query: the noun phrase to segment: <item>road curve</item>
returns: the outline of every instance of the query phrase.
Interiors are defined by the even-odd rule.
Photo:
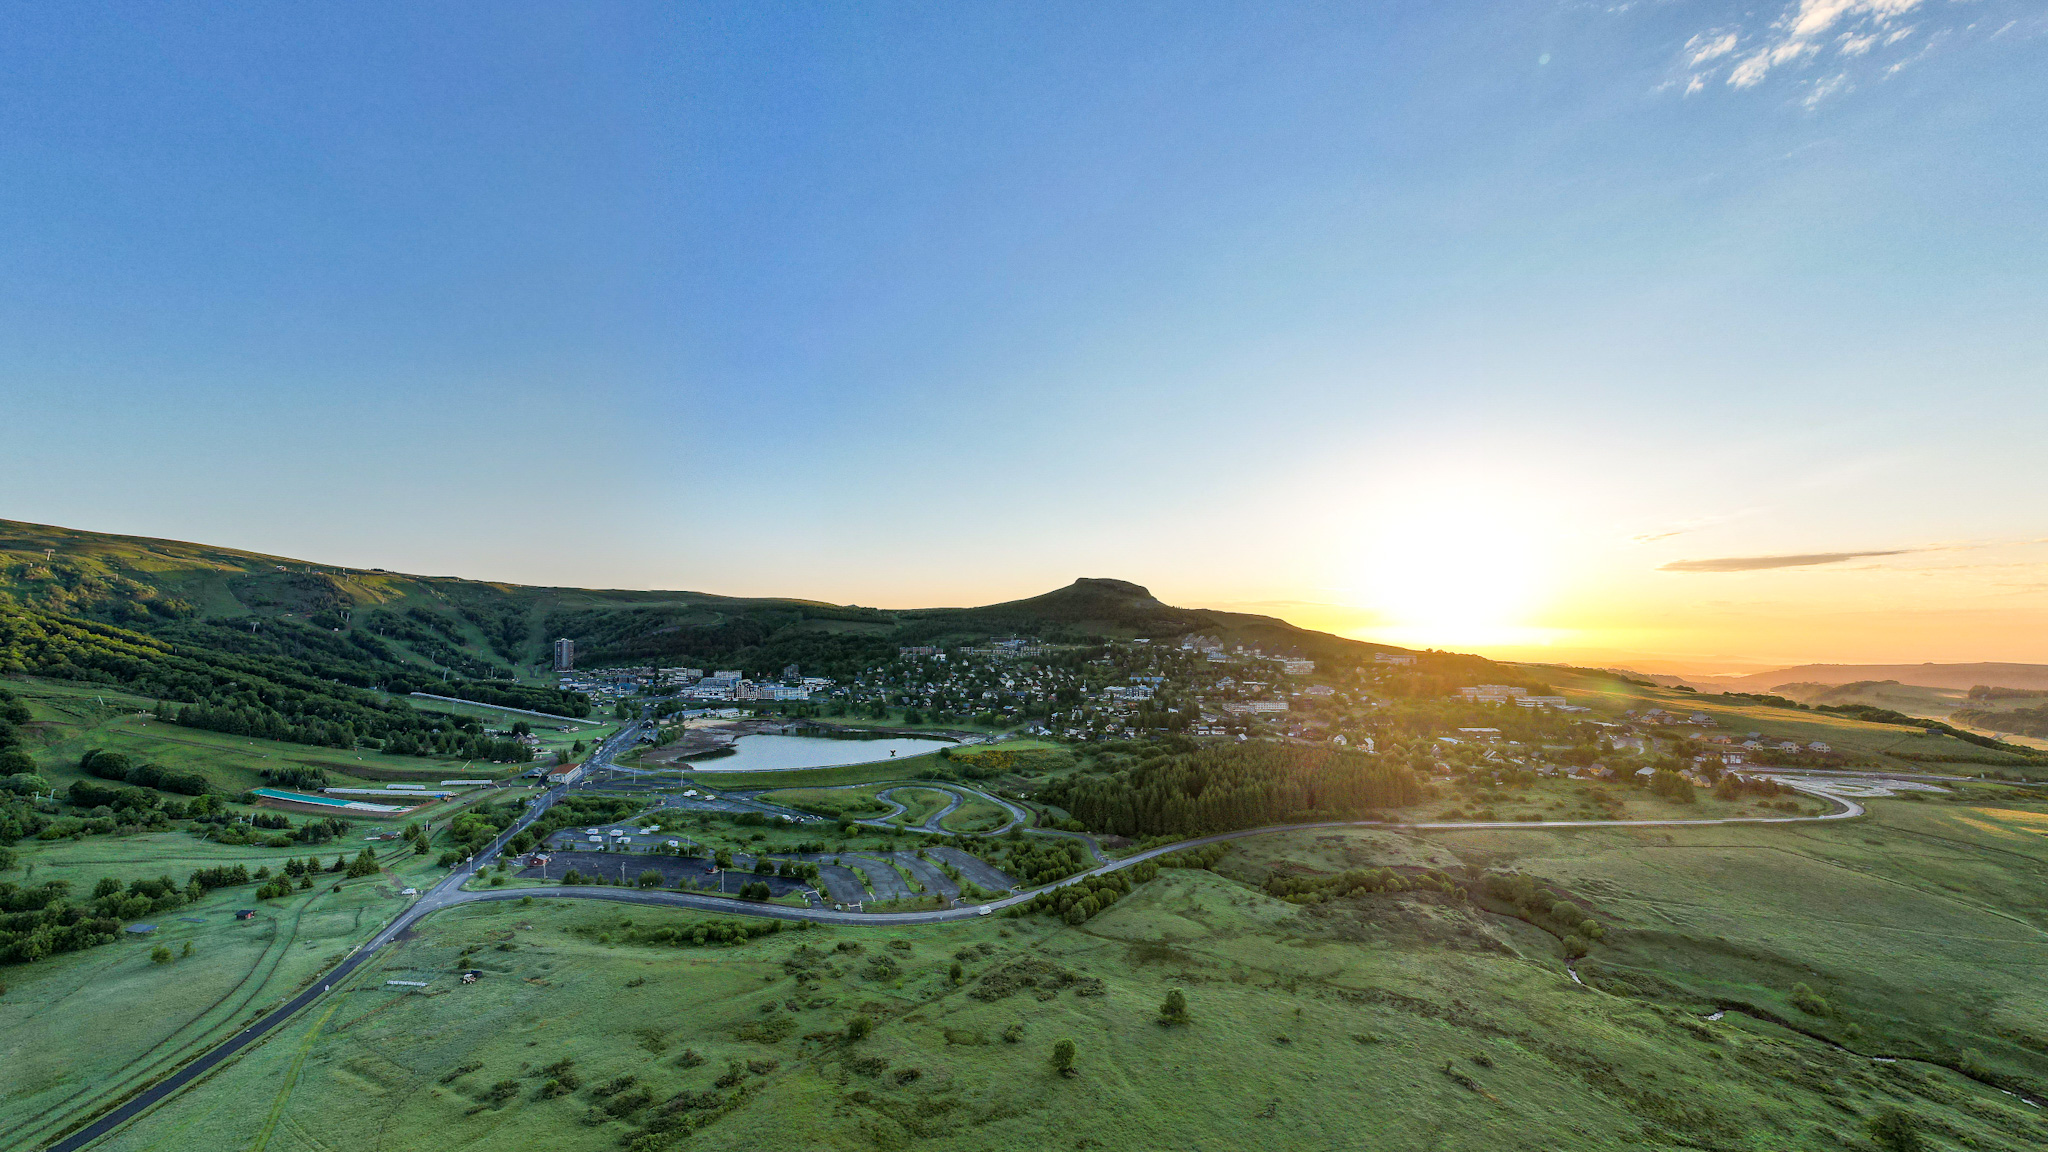
[[[535,799],[525,814],[471,860],[464,862],[333,970],[286,1003],[86,1127],[46,1147],[49,1152],[75,1152],[131,1120],[277,1028],[351,974],[420,919],[451,906],[529,897],[592,899],[649,906],[680,907],[733,915],[849,926],[924,925],[971,919],[1025,902],[1036,896],[1177,852],[1252,837],[1289,832],[1361,827],[1408,831],[1704,826],[1807,823],[1852,819],[1866,812],[1856,801],[1815,790],[1797,789],[1837,805],[1837,810],[1815,816],[1745,817],[1665,820],[1620,820],[1469,822],[1324,821],[1277,825],[1215,834],[1148,849],[1047,885],[976,906],[896,913],[846,912],[823,908],[797,908],[702,894],[592,886],[467,890],[461,887],[518,833],[560,799],[567,789],[555,788]],[[605,762],[638,737],[637,723],[614,734],[590,759]]]

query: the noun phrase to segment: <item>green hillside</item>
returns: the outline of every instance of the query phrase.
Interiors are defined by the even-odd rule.
[[[395,674],[454,681],[535,683],[544,677],[552,639],[571,637],[584,665],[699,662],[766,676],[793,662],[823,675],[844,675],[894,655],[894,647],[1020,633],[1057,641],[1198,635],[1323,658],[1390,649],[1302,629],[1272,617],[1166,606],[1138,584],[1089,578],[1038,597],[982,607],[885,610],[794,599],[729,597],[697,592],[538,587],[341,566],[178,541],[107,534],[0,520],[0,605],[111,625],[176,644],[228,652],[362,666],[357,680],[380,681]]]

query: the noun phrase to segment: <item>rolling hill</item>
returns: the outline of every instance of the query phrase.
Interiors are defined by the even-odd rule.
[[[1023,632],[1053,640],[1175,638],[1192,633],[1320,658],[1393,649],[1299,628],[1275,617],[1167,606],[1139,584],[1091,577],[1037,597],[979,607],[884,610],[797,599],[732,597],[700,592],[543,587],[336,565],[180,541],[109,534],[0,520],[0,605],[119,628],[189,648],[360,666],[371,681],[403,672],[447,681],[539,683],[553,637],[570,637],[586,665],[696,661],[768,676],[793,662],[822,675],[843,675],[894,654],[894,647]]]

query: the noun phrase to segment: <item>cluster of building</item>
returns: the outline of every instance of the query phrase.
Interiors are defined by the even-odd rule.
[[[688,700],[748,702],[807,701],[816,693],[829,691],[835,683],[830,678],[802,677],[799,666],[792,664],[785,667],[780,681],[750,679],[742,670],[734,669],[707,671],[696,668],[664,668],[659,670],[659,683],[664,691]]]
[[[1457,689],[1458,696],[1463,700],[1479,703],[1502,705],[1510,704],[1526,708],[1546,708],[1569,712],[1588,712],[1588,708],[1569,704],[1567,698],[1561,695],[1531,695],[1525,687],[1506,685],[1476,685]]]
[[[799,701],[811,699],[813,694],[831,688],[833,680],[800,676],[796,665],[786,667],[782,681],[752,680],[742,670],[714,670],[708,674],[704,669],[677,667],[619,667],[560,675],[557,685],[564,690],[582,692],[598,702],[648,694],[676,696],[696,701]]]

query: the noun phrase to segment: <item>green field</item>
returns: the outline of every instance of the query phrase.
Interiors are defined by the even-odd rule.
[[[974,832],[987,831],[1004,825],[1010,818],[1009,812],[1000,806],[985,800],[970,798],[960,807],[941,821],[941,827],[953,832]]]
[[[597,716],[578,722],[555,721],[496,706],[422,699],[408,696],[397,698],[420,711],[481,718],[494,728],[507,730],[514,722],[525,721],[540,741],[542,751],[562,753],[565,764],[573,758],[568,751],[578,741],[588,749],[594,747],[618,728],[618,721]],[[557,728],[573,728],[575,731],[558,731]]]
[[[838,788],[788,788],[761,794],[757,798],[766,802],[835,817],[842,813],[859,816],[874,816],[890,810],[875,795],[882,787]]]
[[[1896,771],[1982,773],[1989,766],[2013,766],[2019,763],[2011,757],[1937,732],[1891,724],[1879,724],[1842,716],[1725,699],[1718,696],[1636,684],[1605,677],[1536,666],[1530,673],[1541,675],[1576,703],[1591,707],[1601,720],[1619,720],[1626,711],[1660,708],[1686,715],[1698,711],[1716,720],[1719,726],[1708,731],[1738,736],[1754,731],[1768,738],[1824,742],[1861,765]],[[1674,728],[1671,733],[1698,731],[1690,728]]]
[[[428,782],[448,778],[502,777],[516,771],[509,766],[316,747],[222,734],[165,723],[148,714],[155,701],[95,687],[41,680],[0,680],[29,706],[33,714],[31,753],[41,773],[60,789],[87,775],[76,767],[83,752],[99,747],[176,770],[201,773],[222,792],[233,795],[265,784],[262,769],[315,768],[327,772],[335,786],[379,786],[386,781]]]
[[[39,1146],[65,1123],[145,1082],[211,1045],[290,993],[382,927],[407,901],[397,890],[434,874],[427,859],[387,848],[384,855],[398,869],[378,878],[343,880],[337,873],[324,876],[314,890],[267,902],[253,900],[251,887],[218,890],[196,903],[147,918],[159,928],[151,937],[51,957],[37,964],[0,967],[0,1053],[0,1147]],[[37,882],[65,878],[88,890],[97,877],[139,878],[168,873],[181,882],[193,867],[222,863],[271,864],[292,853],[281,850],[223,847],[176,832],[128,839],[23,844],[24,870]],[[181,952],[189,942],[195,953],[158,966],[147,955],[157,943]],[[236,908],[257,908],[253,921],[233,920]],[[338,849],[331,845],[313,851],[329,861]]]
[[[921,827],[930,816],[944,808],[952,800],[952,796],[948,793],[929,788],[909,787],[899,787],[890,791],[890,798],[905,808],[902,813],[891,818],[889,822],[906,827]]]
[[[469,907],[438,917],[348,993],[107,1143],[125,1151],[185,1146],[414,1149],[467,1146],[939,1149],[1143,1148],[1596,1149],[1628,1145],[1767,1150],[1865,1148],[1864,1125],[1889,1107],[1907,1111],[1934,1148],[2029,1149],[2048,1139],[2042,1116],[1986,1081],[2037,1093],[2048,1080],[2048,992],[2038,979],[2048,925],[2048,809],[1987,791],[1977,801],[1877,801],[1870,821],[1788,828],[1543,830],[1412,835],[1372,829],[1257,838],[1206,872],[1171,871],[1079,926],[1000,918],[927,928],[790,931],[733,947],[662,947],[630,943],[631,932],[701,921],[699,914],[554,901]],[[1523,921],[1429,893],[1354,897],[1300,907],[1265,895],[1265,878],[1380,866],[1523,869],[1579,902],[1610,926],[1573,983],[1553,936]],[[1188,1023],[1161,1026],[1156,1007],[1177,987],[1190,1003]],[[1078,1075],[1063,1078],[1047,1062],[1056,1040],[1075,1041]],[[704,1135],[669,1142],[658,1131],[662,1115],[681,1115]],[[1801,982],[1828,1001],[1819,1015],[1793,1003]],[[425,994],[386,990],[391,978],[430,980]],[[843,1034],[855,1014],[875,1022],[864,1040]],[[489,974],[465,989],[450,974],[465,965]],[[546,1069],[567,1059],[573,1088]]]

